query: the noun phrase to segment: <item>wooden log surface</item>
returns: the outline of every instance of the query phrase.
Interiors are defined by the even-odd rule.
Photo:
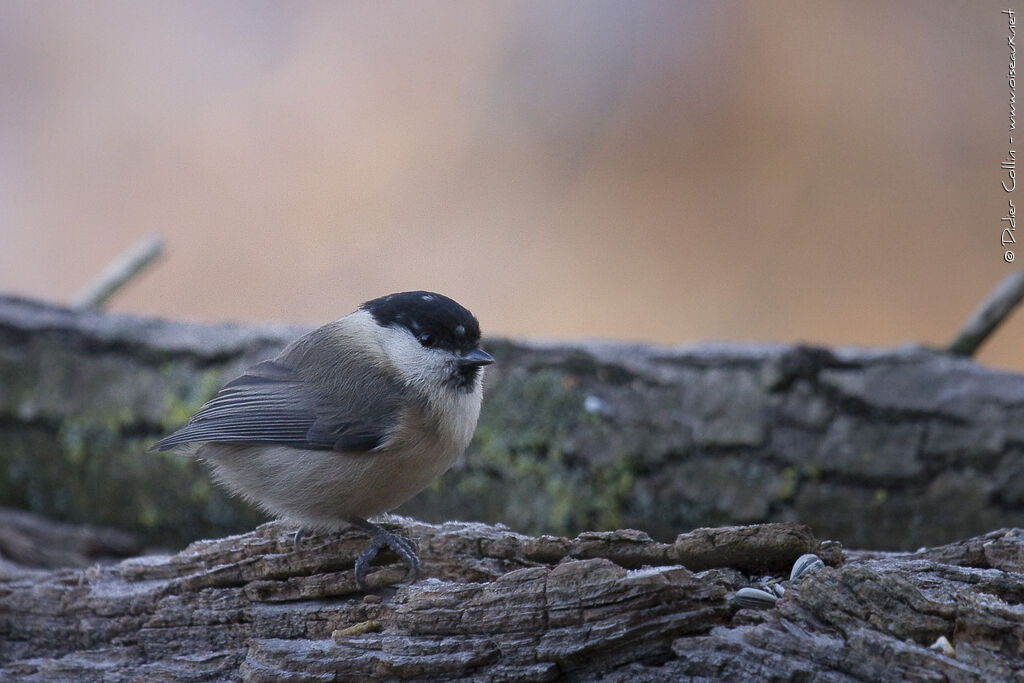
[[[419,540],[424,572],[417,582],[399,585],[405,570],[387,553],[368,577],[369,592],[356,590],[351,565],[367,540],[356,530],[306,539],[297,553],[292,544],[293,527],[275,521],[244,535],[197,542],[177,554],[136,557],[116,564],[42,571],[7,563],[0,567],[0,681],[338,681],[382,679],[565,680],[687,680],[943,681],[1020,680],[1024,673],[1024,531],[1012,529],[913,554],[843,552],[836,543],[817,541],[805,526],[784,523],[696,530],[665,544],[637,531],[590,532],[571,538],[521,535],[500,526],[460,523],[434,525],[396,517],[388,525]],[[731,600],[741,587],[772,587],[782,597],[765,609],[738,608]],[[789,581],[790,565],[804,553],[818,553],[825,565]]]
[[[367,540],[356,531],[306,539],[296,552],[290,525],[276,521],[227,538],[224,530],[252,529],[256,516],[215,492],[206,473],[190,460],[144,453],[151,440],[181,422],[226,379],[304,331],[297,327],[195,324],[83,311],[0,296],[0,464],[9,475],[0,486],[0,503],[135,532],[48,522],[14,510],[0,513],[0,680],[72,681],[320,681],[400,678],[498,680],[1024,680],[1024,532],[1016,528],[1024,501],[1024,377],[918,346],[876,350],[777,346],[658,347],[634,344],[540,344],[488,338],[485,345],[496,358],[476,439],[462,462],[404,509],[426,518],[500,520],[510,526],[393,519],[394,528],[419,540],[425,571],[415,584],[398,584],[405,573],[386,552],[366,594],[356,590],[350,567]],[[173,554],[150,554],[102,565],[153,543],[173,544],[211,536]],[[790,567],[804,553],[816,553],[826,565],[789,580]],[[750,588],[764,609],[745,608],[736,593]]]

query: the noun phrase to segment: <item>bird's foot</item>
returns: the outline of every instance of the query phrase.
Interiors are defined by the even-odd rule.
[[[305,527],[300,525],[296,531],[293,537],[293,546],[296,553],[300,552],[300,543],[303,538],[308,535],[309,531]]]
[[[413,540],[387,530],[377,525],[360,518],[350,518],[349,523],[362,529],[370,535],[371,543],[357,558],[354,565],[356,585],[361,590],[365,590],[364,578],[369,565],[383,547],[388,547],[401,557],[408,567],[406,580],[414,581],[418,575],[420,564],[416,544]]]

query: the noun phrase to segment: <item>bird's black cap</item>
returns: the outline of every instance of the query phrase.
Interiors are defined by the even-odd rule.
[[[467,351],[476,347],[480,339],[480,330],[478,322],[471,312],[450,298],[440,294],[424,291],[412,291],[391,294],[363,303],[359,308],[370,313],[378,324],[385,326],[395,325],[407,328],[418,337],[425,334],[434,335],[433,343],[438,347],[452,350]]]

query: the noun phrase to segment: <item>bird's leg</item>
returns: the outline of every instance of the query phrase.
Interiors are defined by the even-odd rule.
[[[303,526],[300,525],[294,534],[293,541],[294,550],[297,554],[300,550],[300,543],[303,537],[304,537],[308,534],[308,530]]]
[[[371,543],[356,559],[354,568],[357,587],[361,590],[365,589],[363,579],[370,563],[381,549],[387,546],[400,556],[409,568],[406,579],[413,582],[417,577],[420,565],[416,544],[412,540],[395,533],[386,530],[361,518],[353,517],[348,520],[349,523],[362,529],[370,535]]]

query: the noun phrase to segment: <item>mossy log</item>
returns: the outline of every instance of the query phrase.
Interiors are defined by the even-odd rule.
[[[412,584],[398,584],[406,570],[385,552],[367,578],[368,593],[355,589],[352,564],[367,541],[357,530],[310,538],[296,551],[290,526],[276,521],[240,536],[197,542],[177,554],[139,557],[108,566],[45,571],[0,565],[0,679],[24,681],[331,681],[405,679],[676,681],[687,680],[943,681],[1020,680],[1024,675],[1024,531],[1013,529],[914,554],[844,554],[837,543],[819,543],[805,526],[785,523],[695,530],[663,544],[638,531],[588,532],[573,538],[523,536],[501,526],[455,523],[434,525],[394,518],[389,526],[419,540],[424,576]],[[735,592],[751,586],[776,587],[762,609],[736,607]],[[825,564],[789,581],[790,565],[804,553],[818,553]]]
[[[1024,505],[1024,377],[926,348],[838,349],[775,345],[671,347],[608,343],[526,343],[488,337],[484,345],[499,361],[488,372],[484,406],[474,443],[458,465],[399,511],[427,520],[466,519],[505,523],[520,532],[574,534],[584,529],[639,528],[664,541],[694,526],[796,520],[854,548],[906,549],[939,544],[1020,523]],[[250,529],[264,518],[216,490],[201,467],[187,458],[145,452],[154,440],[182,422],[225,381],[305,331],[298,327],[189,323],[70,309],[0,296],[0,469],[0,505],[29,509],[59,519],[117,526],[139,533],[146,542],[180,546],[190,540]]]

